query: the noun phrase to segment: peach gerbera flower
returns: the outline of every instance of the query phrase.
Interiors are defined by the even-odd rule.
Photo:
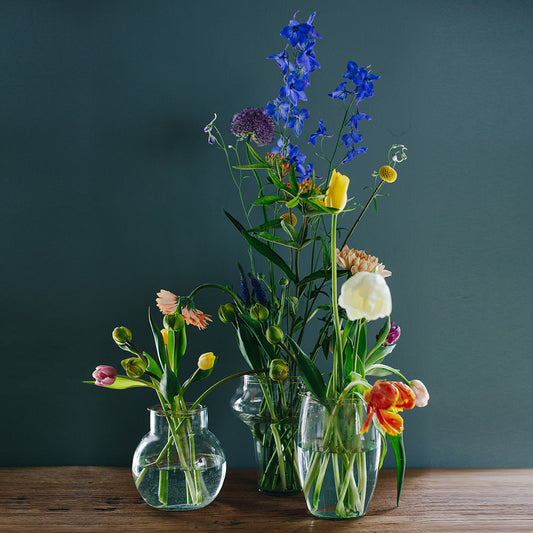
[[[187,325],[192,325],[196,326],[202,330],[206,328],[211,320],[211,315],[206,314],[197,309],[189,309],[186,307],[181,307],[181,313]]]
[[[177,308],[178,304],[177,302],[178,300],[177,296],[171,292],[163,289],[161,289],[157,294],[156,302],[159,309],[163,314],[171,314],[175,312]]]
[[[352,275],[353,275],[359,272],[374,272],[385,278],[391,275],[391,272],[385,269],[384,265],[380,263],[377,257],[365,253],[364,251],[351,249],[345,245],[342,250],[336,249],[336,263],[342,268],[350,271]]]

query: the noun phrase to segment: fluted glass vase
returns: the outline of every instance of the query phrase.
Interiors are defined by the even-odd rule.
[[[244,376],[242,386],[232,398],[232,407],[236,415],[250,428],[254,440],[259,492],[278,496],[295,494],[302,490],[297,472],[295,438],[298,425],[298,416],[301,399],[299,392],[299,379],[290,377],[283,381],[273,381],[267,376],[255,376]]]
[[[198,509],[204,507],[213,501],[221,489],[226,474],[226,460],[221,444],[208,428],[207,407],[198,406],[195,410],[168,412],[156,407],[150,409],[150,432],[143,437],[135,451],[132,466],[133,477],[138,491],[147,504],[158,509],[176,511]]]
[[[365,434],[360,434],[360,428],[366,416],[366,404],[360,400],[322,401],[307,393],[302,400],[298,436],[298,466],[308,509],[313,515],[321,518],[338,519],[356,518],[365,515],[373,493],[377,478],[381,446],[381,439],[373,423]]]

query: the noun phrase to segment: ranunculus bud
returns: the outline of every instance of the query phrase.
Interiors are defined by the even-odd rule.
[[[281,359],[275,359],[271,361],[269,369],[269,375],[272,380],[277,381],[281,381],[286,379],[288,375],[289,368],[288,364],[285,360]]]
[[[147,367],[147,363],[138,357],[130,357],[132,358],[125,359],[121,361],[121,364],[124,369],[129,377],[136,378],[141,377],[145,372]]]
[[[382,180],[387,182],[389,183],[393,183],[397,178],[397,172],[391,167],[387,165],[383,166],[379,169],[379,175]]]
[[[277,326],[272,325],[274,326],[271,326],[266,330],[265,335],[269,343],[275,345],[283,341],[284,337],[284,334],[282,330]]]
[[[201,355],[198,360],[198,368],[201,370],[210,370],[214,366],[216,359],[216,357],[213,352],[209,352]]]
[[[346,310],[349,320],[353,321],[362,318],[369,320],[373,320],[389,316],[392,311],[392,302],[389,288],[384,278],[380,274],[362,271],[357,273],[351,277],[342,285],[340,295],[338,301],[339,305]]]
[[[123,326],[114,328],[112,335],[117,344],[121,345],[131,341],[132,339],[132,335],[131,331],[127,328]]]
[[[163,323],[166,329],[177,331],[179,331],[185,328],[185,322],[183,316],[178,312],[171,314],[166,314],[164,317]]]
[[[415,397],[415,406],[420,407],[425,407],[428,403],[430,397],[426,387],[420,380],[414,380],[411,381],[409,385]]]
[[[250,312],[251,317],[259,321],[259,322],[263,322],[268,318],[269,314],[269,313],[268,309],[264,306],[258,303],[256,303],[251,307]]]
[[[234,305],[230,303],[220,305],[218,312],[218,316],[222,323],[232,323],[235,321],[236,313],[236,309]]]
[[[340,210],[343,210],[347,202],[347,192],[350,181],[348,177],[334,170],[333,171],[324,201],[326,206]]]
[[[92,375],[95,380],[95,385],[102,386],[108,386],[114,383],[116,379],[117,373],[116,369],[110,366],[106,365],[98,365]]]
[[[396,344],[399,339],[401,334],[401,330],[399,326],[395,326],[393,321],[391,322],[391,326],[386,338],[382,344],[382,346],[387,346],[391,345]],[[377,341],[381,334],[382,329],[379,334],[375,336]]]

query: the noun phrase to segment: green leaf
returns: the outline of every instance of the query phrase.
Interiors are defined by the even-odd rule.
[[[148,315],[150,326],[151,327],[158,356],[160,362],[161,368],[164,368],[167,363],[167,357],[166,353],[165,344],[160,330],[155,324],[150,307],[148,310]]]
[[[170,368],[168,364],[165,365],[163,375],[160,384],[160,390],[166,400],[171,404],[172,404],[174,397],[178,394],[180,389],[180,385],[176,375]]]
[[[381,363],[385,357],[393,351],[396,345],[390,345],[388,346],[380,346],[377,350],[373,351],[372,355],[368,356],[367,357],[366,365],[367,367],[372,365]]]
[[[299,233],[294,226],[283,219],[281,219],[281,226],[291,239],[293,241],[297,242],[299,237]]]
[[[393,374],[399,377],[407,384],[410,384],[406,377],[398,370],[391,367],[387,365],[381,364],[375,364],[366,368],[366,375],[372,375],[380,377],[389,375]]]
[[[301,287],[309,283],[321,279],[319,280],[325,279],[329,279],[331,275],[331,269],[320,269],[308,275],[299,281],[298,286]]]
[[[291,347],[291,354],[294,358],[300,372],[303,381],[312,394],[318,398],[325,398],[326,394],[326,387],[321,372],[311,359],[304,353],[296,342],[292,338],[287,336],[286,338]]]
[[[285,201],[285,197],[275,196],[263,196],[254,201],[252,205],[270,205],[276,202],[281,201]]]
[[[139,387],[146,387],[153,388],[153,386],[147,382],[137,379],[118,375],[112,385],[106,385],[101,387],[111,389],[118,390],[122,390],[130,388]],[[84,381],[84,383],[95,384],[95,381]]]
[[[254,228],[247,230],[249,234],[250,233],[255,233],[267,231],[271,229],[278,228],[282,227],[281,226],[281,220],[283,219],[275,219],[266,222]]]
[[[264,159],[259,155],[249,143],[247,143],[246,146],[249,158],[250,157],[261,163],[266,164],[268,168],[270,168],[270,164],[269,166]]]
[[[234,218],[227,211],[223,211],[233,224],[241,233],[247,242],[262,255],[279,267],[292,282],[297,283],[297,276],[290,268],[282,258],[267,245],[247,233],[246,229]]]
[[[162,376],[162,371],[158,364],[157,363],[147,352],[143,351],[143,355],[146,359],[148,362],[148,366],[146,370],[157,376],[159,378],[163,377]]]
[[[404,445],[403,438],[403,433],[398,434],[400,435],[394,436],[387,434],[387,437],[391,446],[393,450],[396,462],[397,476],[397,506],[399,506],[400,497],[403,485],[404,478],[406,467],[406,458]]]
[[[273,235],[267,232],[262,232],[257,234],[257,236],[261,238],[270,242],[274,242],[281,245],[293,248],[298,247],[299,247],[298,243],[284,239],[275,235]]]
[[[300,196],[298,195],[296,196],[295,196],[290,200],[285,203],[286,207],[290,209],[295,207],[299,204],[300,198]]]
[[[167,345],[167,350],[170,368],[177,373],[180,362],[186,350],[187,341],[186,336],[186,330],[183,324],[183,327],[176,331],[172,329],[168,330]]]
[[[375,344],[370,350],[367,355],[367,359],[379,348],[381,347],[385,340],[386,339],[391,327],[390,316],[388,316],[386,321],[385,325],[384,325],[378,338]]]
[[[243,357],[251,369],[258,370],[267,367],[258,343],[254,334],[249,329],[246,323],[242,321],[242,317],[237,316],[236,328],[238,344],[240,350]]]
[[[262,169],[266,169],[270,168],[270,165],[266,164],[258,163],[254,164],[244,165],[233,166],[233,168],[240,170],[245,170]]]

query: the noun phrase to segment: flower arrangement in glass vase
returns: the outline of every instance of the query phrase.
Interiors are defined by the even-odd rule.
[[[116,344],[133,356],[120,361],[126,374],[120,376],[114,366],[98,365],[92,375],[95,380],[84,382],[111,389],[121,390],[138,387],[152,388],[155,392],[160,404],[150,408],[150,432],[143,437],[134,454],[132,466],[133,478],[138,491],[146,503],[153,507],[165,510],[188,510],[202,508],[212,502],[221,489],[226,473],[225,455],[218,439],[207,428],[207,408],[201,402],[217,387],[231,379],[251,373],[247,371],[224,378],[210,387],[192,402],[186,402],[185,395],[191,384],[209,377],[218,358],[210,351],[199,356],[196,368],[189,377],[180,382],[180,367],[186,351],[186,325],[193,325],[204,330],[211,317],[199,311],[183,307],[178,310],[176,305],[165,305],[163,297],[164,318],[162,329],[157,326],[149,311],[149,321],[154,340],[157,358],[133,345],[131,331],[123,326],[114,329],[113,338]]]
[[[247,108],[235,114],[229,130],[237,137],[233,145],[226,144],[214,118],[204,129],[210,143],[222,150],[242,205],[244,221],[226,212],[226,216],[248,244],[249,268],[240,267],[240,292],[212,282],[196,288],[183,301],[194,308],[193,298],[201,289],[214,288],[224,291],[231,299],[219,308],[219,319],[234,326],[238,347],[251,370],[268,369],[255,384],[262,394],[250,394],[250,384],[245,382],[242,395],[234,399],[234,409],[252,428],[261,462],[260,490],[281,493],[295,488],[293,481],[296,468],[310,513],[326,518],[353,518],[365,515],[389,441],[397,463],[399,501],[405,466],[401,411],[427,403],[428,393],[421,382],[408,380],[400,371],[383,362],[399,341],[400,328],[389,321],[392,308],[391,295],[385,279],[391,274],[377,258],[363,251],[349,248],[347,243],[370,206],[376,206],[382,187],[397,180],[397,165],[407,159],[405,145],[393,145],[372,178],[371,192],[364,203],[348,197],[350,178],[337,170],[368,151],[362,144],[361,125],[371,118],[361,107],[374,93],[374,83],[380,76],[350,60],[341,80],[328,96],[342,107],[339,126],[334,132],[321,118],[307,141],[325,172],[322,176],[296,144],[311,114],[304,104],[313,73],[321,67],[314,49],[321,38],[314,27],[314,12],[305,23],[297,22],[296,15],[280,32],[286,41],[282,52],[269,56],[281,70],[282,85],[276,97],[262,107]],[[319,353],[331,354],[331,372],[326,382],[316,362]],[[384,324],[374,344],[368,342],[367,323],[385,318]],[[261,155],[253,145],[261,147],[271,144],[276,133],[275,144]],[[306,393],[289,377],[299,374]],[[250,182],[255,183],[254,200],[248,204]],[[401,381],[370,380],[391,375]],[[299,429],[289,427],[299,412]],[[347,277],[339,289],[339,280]]]

